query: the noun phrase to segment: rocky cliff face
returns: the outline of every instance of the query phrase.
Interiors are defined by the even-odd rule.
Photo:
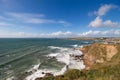
[[[102,63],[108,61],[110,61],[112,57],[116,54],[117,54],[118,51],[116,47],[118,46],[111,44],[92,44],[88,46],[85,46],[81,49],[80,49],[84,54],[83,58],[84,62],[85,66],[86,64],[86,69],[90,69],[91,66],[97,63]]]
[[[80,70],[75,69],[71,70],[72,69],[67,70],[64,75],[46,77],[35,79],[38,80],[120,80],[120,74],[119,76],[120,72],[120,44],[90,44],[92,45],[84,46],[84,47],[80,49],[84,54],[81,56],[73,56],[74,58],[78,60],[80,59],[84,60],[85,66],[86,64],[86,69]]]

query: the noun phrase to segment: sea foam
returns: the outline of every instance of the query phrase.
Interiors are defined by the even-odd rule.
[[[39,77],[43,77],[46,75],[41,73],[44,73],[42,72],[47,73],[51,73],[56,76],[56,75],[60,75],[65,73],[68,68],[71,69],[79,69],[80,70],[85,68],[85,66],[82,60],[78,61],[75,60],[74,57],[69,56],[72,55],[82,55],[83,53],[79,50],[78,50],[71,48],[57,47],[53,46],[49,46],[48,48],[53,49],[58,49],[58,52],[54,53],[49,53],[51,54],[46,55],[46,57],[52,57],[56,58],[58,62],[61,62],[66,64],[60,71],[56,70],[50,70],[46,69],[42,70],[36,69],[38,71],[34,72],[33,73],[33,74],[27,77],[26,76],[26,80],[34,80]],[[36,67],[34,65],[33,70],[35,68],[39,65],[36,65]]]

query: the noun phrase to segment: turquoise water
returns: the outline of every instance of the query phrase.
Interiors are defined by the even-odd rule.
[[[35,65],[41,63],[41,64],[40,68],[42,69],[46,68],[55,69],[61,69],[64,65],[64,63],[61,63],[57,61],[54,59],[48,59],[45,55],[52,53],[57,52],[57,50],[53,50],[48,47],[50,46],[63,47],[72,48],[74,47],[70,45],[86,45],[91,43],[94,41],[90,41],[74,40],[57,39],[37,39],[33,38],[25,39],[9,39],[5,38],[7,39],[0,39],[0,80],[5,80],[10,77],[14,76],[17,77],[17,80],[22,80],[29,74],[26,74],[26,71],[33,67]]]

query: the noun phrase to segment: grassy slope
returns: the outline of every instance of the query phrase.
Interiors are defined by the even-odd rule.
[[[54,77],[46,77],[39,79],[41,78],[35,79],[38,80],[120,80],[120,44],[117,44],[117,48],[118,52],[116,55],[112,57],[111,61],[107,61],[101,64],[96,64],[92,66],[90,70],[84,70],[80,71],[75,69],[71,70],[69,70],[63,75],[58,76]],[[94,50],[98,52],[97,48],[93,50],[94,52]],[[99,48],[99,51],[103,51],[104,53],[104,50],[100,50]],[[99,56],[95,54],[94,54],[92,55]]]

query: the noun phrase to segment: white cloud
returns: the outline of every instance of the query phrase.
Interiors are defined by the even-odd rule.
[[[57,38],[64,37],[70,37],[74,34],[72,32],[68,31],[64,32],[60,31],[51,33],[47,34],[49,33],[43,34],[36,34],[32,33],[18,32],[0,32],[0,37],[4,38],[8,37],[9,38],[27,38],[31,37],[36,38],[42,38],[40,37],[45,38],[52,38],[59,37]]]
[[[18,20],[18,22],[29,23],[35,24],[48,23],[54,23],[54,21],[52,20],[42,18],[45,16],[42,14],[37,14],[23,13],[9,13],[11,12],[5,14],[9,15],[8,16],[16,20]]]
[[[95,30],[89,30],[89,31],[77,34],[75,34],[69,31],[64,31],[66,32],[61,31],[49,33],[41,34],[33,33],[19,32],[10,32],[0,31],[0,38],[59,38],[74,37],[120,37],[120,29],[116,30],[107,30],[103,31]]]
[[[98,10],[98,11],[93,12],[99,16],[102,16],[106,14],[110,9],[118,7],[116,5],[108,4],[104,4],[106,5],[102,5]]]
[[[0,20],[2,20],[7,19],[5,17],[1,16],[0,15]]]
[[[90,30],[86,32],[84,32],[79,34],[79,36],[88,37],[103,37],[104,36],[111,37],[115,36],[113,37],[120,37],[120,30],[112,30],[100,31],[96,31]]]
[[[69,31],[64,31],[66,32],[60,31],[56,32],[54,32],[47,34],[40,34],[41,37],[51,37],[49,38],[54,37],[59,37],[57,38],[62,37],[72,37],[73,35],[73,33]]]
[[[95,31],[89,30],[89,31],[78,34],[81,36],[94,36],[100,33],[100,31]]]
[[[59,37],[62,36],[60,37],[65,36],[71,36],[72,34],[72,32],[68,31],[64,32],[60,31],[56,32],[54,32],[49,35],[55,37]]]
[[[38,14],[26,13],[15,13],[11,12],[7,12],[4,14],[9,15],[15,18],[27,18],[31,17],[29,18],[38,17],[44,17],[46,15],[42,14]]]
[[[104,15],[109,11],[114,8],[118,8],[116,7],[118,6],[110,4],[107,4],[103,5],[98,9],[99,10],[94,12],[97,16],[94,20],[90,22],[88,26],[95,27],[119,27],[120,26],[120,22],[114,22],[110,20],[103,20],[102,17]]]
[[[61,20],[57,21],[57,23],[63,24],[64,26],[68,26],[72,25],[68,22]]]
[[[116,35],[120,35],[120,30],[116,30],[115,33]]]
[[[53,24],[61,24],[65,26],[70,26],[70,23],[66,21],[60,20],[54,20],[45,18],[45,15],[41,14],[37,14],[23,13],[16,13],[8,12],[4,14],[8,15],[7,16],[13,19],[14,19],[19,22],[25,23],[38,24],[52,23]],[[1,18],[3,18],[2,16]]]
[[[113,22],[110,20],[103,21],[100,17],[96,17],[95,20],[91,21],[89,24],[89,26],[94,27],[119,27],[120,25],[120,23],[118,22]]]
[[[28,23],[37,24],[50,23],[55,23],[55,21],[46,19],[42,19],[34,18],[27,19],[29,18],[27,18],[23,20],[25,21],[23,22]]]
[[[15,25],[7,22],[6,22],[0,22],[0,27],[12,26]]]

